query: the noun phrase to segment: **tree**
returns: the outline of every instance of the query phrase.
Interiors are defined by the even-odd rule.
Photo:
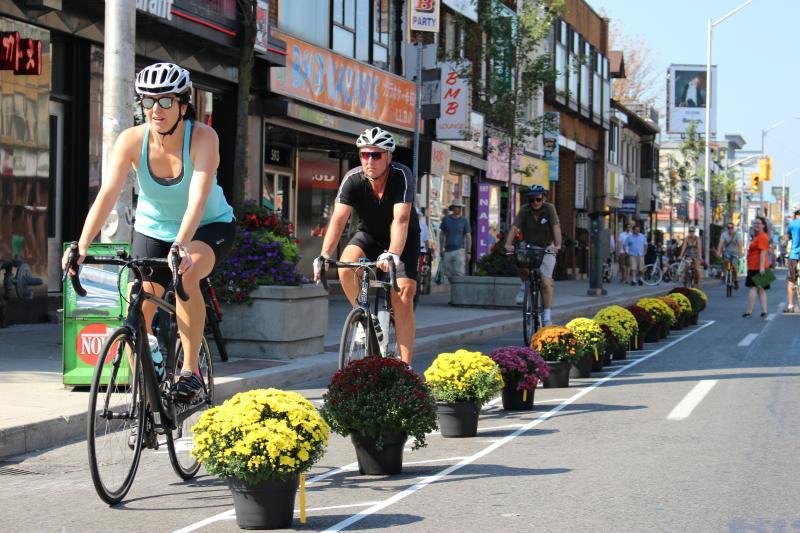
[[[643,103],[649,106],[654,106],[663,87],[663,75],[656,70],[652,56],[652,50],[641,36],[627,36],[623,34],[619,22],[615,20],[609,26],[609,50],[621,50],[624,55],[625,71],[626,77],[612,80],[612,95],[614,99],[624,104],[633,103]]]
[[[471,64],[463,63],[460,74],[470,86],[476,110],[484,114],[486,123],[502,131],[505,136],[500,149],[509,153],[509,177],[513,171],[513,161],[531,138],[541,135],[549,125],[544,117],[530,115],[529,105],[554,78],[556,73],[543,45],[551,30],[556,17],[563,9],[563,0],[519,0],[516,13],[499,0],[473,0],[477,8],[478,20],[477,26],[458,15],[456,23],[465,30],[464,52]],[[461,62],[461,50],[450,50],[445,57],[452,61]]]
[[[233,195],[232,202],[237,216],[241,215],[244,202],[244,188],[247,177],[248,146],[247,139],[247,130],[254,61],[254,50],[256,34],[256,12],[257,4],[256,0],[236,0],[242,17],[242,41],[240,53],[238,73],[237,100],[234,167],[233,184]]]

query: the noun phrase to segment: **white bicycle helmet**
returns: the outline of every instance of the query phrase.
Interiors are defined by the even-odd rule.
[[[178,94],[188,93],[189,99],[191,99],[191,94],[192,84],[190,78],[189,72],[185,69],[173,63],[156,63],[142,69],[137,75],[135,83],[135,89],[137,94],[145,94],[156,95],[173,93]]]
[[[364,130],[358,138],[355,145],[359,148],[373,146],[385,150],[390,153],[395,150],[395,141],[390,133],[378,127],[375,127]]]

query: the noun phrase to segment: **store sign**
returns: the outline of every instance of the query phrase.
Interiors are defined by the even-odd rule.
[[[256,34],[254,46],[255,50],[264,54],[267,54],[269,31],[269,6],[266,0],[258,0],[256,10]]]
[[[20,38],[19,32],[0,32],[0,70],[13,70],[15,75],[41,75],[42,71],[42,41],[26,38]]]
[[[621,208],[617,211],[621,214],[629,214],[634,215],[637,211],[637,198],[623,198]]]
[[[79,358],[85,363],[92,366],[96,365],[97,360],[106,341],[114,329],[103,323],[94,323],[86,326],[78,332],[76,340],[76,352]],[[116,347],[112,347],[108,352],[107,358],[104,364],[108,364],[116,352]]]
[[[468,136],[469,140],[448,141],[448,144],[458,147],[470,152],[481,155],[483,154],[484,130],[484,115],[471,110],[470,115],[470,123]]]
[[[161,18],[168,20],[172,20],[171,12],[172,10],[173,0],[137,0],[136,5],[136,9],[142,12]]]
[[[485,183],[478,184],[477,232],[477,257],[480,258],[490,252],[489,233],[489,215],[490,193],[490,185]]]
[[[575,209],[586,209],[586,163],[576,164],[575,181]]]
[[[414,130],[416,88],[414,83],[365,64],[304,42],[275,30],[275,36],[285,41],[287,49],[287,67],[270,68],[270,87],[273,92],[357,117],[364,121],[409,130]]]
[[[290,150],[289,148],[270,145],[266,144],[264,151],[264,164],[285,167],[290,167]]]
[[[560,116],[558,112],[545,112],[544,115],[548,123],[549,127],[545,129],[543,135],[545,160],[549,162],[549,181],[553,182],[557,182],[559,178],[559,146],[560,124]]]
[[[521,159],[521,185],[528,187],[536,185],[540,185],[549,190],[550,186],[549,177],[549,166],[547,162],[533,157],[523,155]]]
[[[408,4],[409,8],[410,31],[432,32],[436,33],[439,32],[440,20],[439,0],[409,0]]]
[[[498,181],[509,182],[509,146],[502,141],[499,137],[490,137],[488,143],[489,147],[487,156],[488,166],[486,173],[487,178]],[[513,173],[511,183],[521,183],[521,176],[519,171],[522,160],[520,154],[515,154],[512,166]]]
[[[438,140],[465,140],[465,132],[470,131],[470,95],[467,80],[460,77],[459,73],[463,66],[455,62],[445,62],[441,64],[440,96],[440,117],[437,121],[436,131]]]
[[[451,146],[433,141],[431,143],[431,153],[430,174],[443,176],[449,173],[451,153]]]
[[[445,5],[449,7],[454,11],[475,22],[478,22],[477,6],[474,0],[442,0]]]

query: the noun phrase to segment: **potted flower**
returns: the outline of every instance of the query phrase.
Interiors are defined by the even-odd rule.
[[[620,347],[620,344],[618,339],[609,326],[605,324],[600,324],[600,327],[605,337],[606,356],[615,359],[626,359],[626,352],[622,350],[622,356],[616,356]]]
[[[639,333],[637,341],[639,349],[643,348],[645,342],[658,342],[659,338],[659,333],[656,327],[656,322],[652,314],[643,308],[637,305],[633,305],[626,308],[632,315],[636,319]]]
[[[360,474],[391,475],[401,473],[404,446],[409,435],[415,439],[413,450],[425,446],[425,434],[436,429],[436,416],[435,401],[427,384],[405,363],[398,359],[371,356],[358,360],[353,360],[343,369],[334,374],[323,398],[324,402],[321,413],[333,431],[343,436],[349,435],[356,451]]]
[[[474,437],[477,433],[477,425],[481,407],[502,390],[504,384],[500,369],[493,360],[480,352],[472,352],[462,349],[455,352],[439,354],[424,374],[437,402],[437,414],[442,437]]]
[[[577,337],[566,327],[553,325],[544,327],[538,330],[531,341],[531,347],[543,357],[549,367],[550,373],[543,383],[545,388],[560,388],[569,386],[569,379],[572,363],[578,361],[583,355]]]
[[[680,315],[683,322],[684,326],[688,326],[690,324],[690,320],[693,310],[691,301],[685,295],[678,293],[671,293],[664,297],[677,303],[680,309]]]
[[[680,294],[688,298],[691,304],[692,310],[689,322],[692,325],[697,325],[699,314],[705,307],[704,293],[698,289],[690,288],[678,287],[671,290],[669,294]]]
[[[674,315],[674,320],[671,325],[671,329],[678,330],[683,329],[684,325],[682,312],[681,308],[679,304],[673,300],[664,296],[656,297],[665,303],[669,306],[672,311]]]
[[[543,381],[549,374],[549,368],[540,355],[530,347],[509,347],[499,348],[491,352],[489,356],[498,366],[503,377],[504,385],[502,392],[503,410],[527,410],[532,409],[535,389],[538,382]]]
[[[205,467],[210,474],[225,478],[232,492],[238,527],[250,529],[276,529],[290,527],[293,519],[294,501],[300,474],[308,470],[323,454],[328,440],[329,428],[314,406],[300,394],[270,388],[238,393],[223,403],[204,412],[192,429],[194,445],[192,453]]]
[[[327,295],[322,287],[312,284],[304,284],[298,266],[300,258],[293,225],[286,222],[269,210],[249,202],[244,208],[244,215],[238,222],[238,230],[232,251],[215,269],[211,279],[222,307],[224,318],[221,327],[229,352],[239,356],[254,357],[283,358],[320,353],[324,350],[324,337],[327,331],[328,304]],[[315,316],[313,321],[294,320],[298,316]]]
[[[652,315],[660,329],[660,338],[666,338],[669,332],[671,325],[675,322],[676,318],[672,308],[666,303],[658,298],[642,298],[636,304],[643,308]]]
[[[604,363],[605,345],[605,336],[596,321],[586,318],[575,318],[566,324],[566,328],[570,330],[577,338],[582,352],[592,356],[592,371],[602,371]]]
[[[708,300],[707,294],[701,290],[697,288],[691,288],[690,290],[697,294],[701,298],[702,302],[701,306],[700,311],[702,311],[706,308]]]
[[[636,340],[639,333],[639,328],[635,317],[625,308],[617,305],[613,305],[602,309],[596,313],[594,320],[601,324],[606,324],[612,331],[619,341],[619,345],[618,349],[625,349],[626,346],[632,344],[636,347],[638,341]]]

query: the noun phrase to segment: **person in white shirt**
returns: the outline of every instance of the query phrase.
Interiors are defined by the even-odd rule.
[[[619,233],[616,243],[616,249],[622,283],[627,283],[629,280],[629,262],[627,254],[624,249],[625,242],[630,234],[631,227],[631,223],[625,223],[625,230]]]

